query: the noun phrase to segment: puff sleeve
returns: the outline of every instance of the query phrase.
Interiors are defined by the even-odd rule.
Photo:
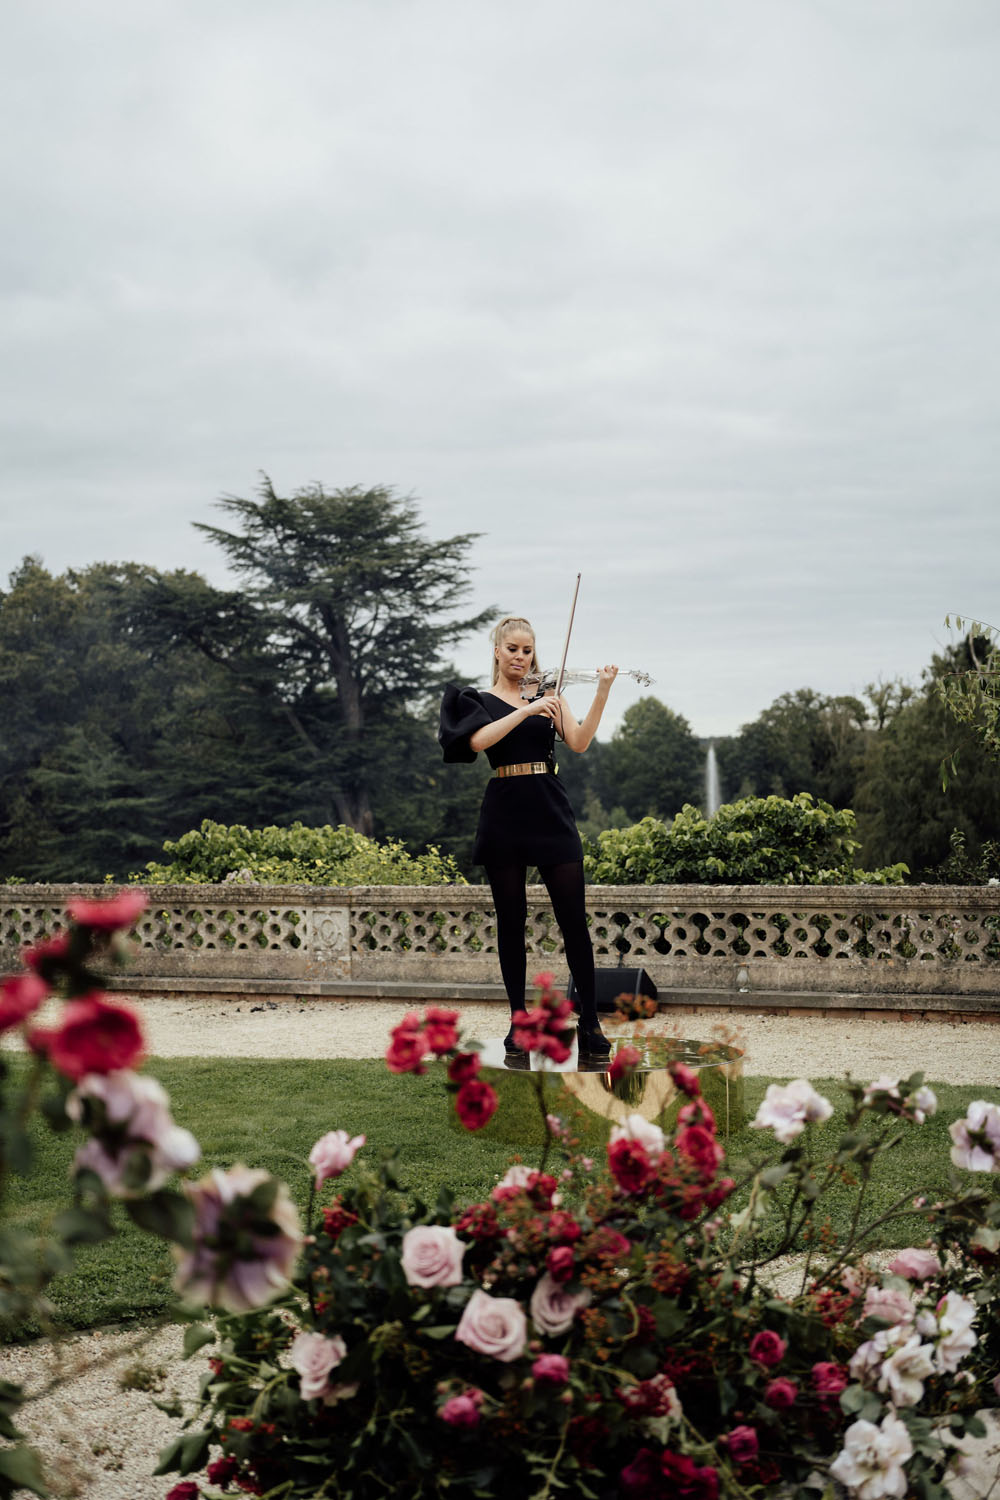
[[[469,746],[469,737],[478,729],[492,723],[492,718],[486,708],[478,691],[470,687],[459,687],[449,684],[445,690],[441,706],[440,723],[438,738],[442,747],[444,761],[448,763],[476,761],[476,752]]]

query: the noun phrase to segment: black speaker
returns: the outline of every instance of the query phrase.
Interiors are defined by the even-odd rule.
[[[596,1004],[599,1013],[612,1013],[617,1009],[616,1002],[619,996],[626,994],[634,998],[644,996],[656,1002],[658,993],[656,986],[644,969],[618,966],[611,968],[597,969],[595,974]],[[578,998],[575,984],[571,976],[566,995],[578,1007]]]

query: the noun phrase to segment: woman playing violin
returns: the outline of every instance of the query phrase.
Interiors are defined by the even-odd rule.
[[[597,1018],[593,951],[586,919],[582,846],[569,799],[555,772],[554,746],[557,734],[572,751],[584,753],[597,731],[618,667],[610,664],[598,670],[595,697],[582,722],[577,721],[564,698],[550,694],[526,700],[522,688],[526,677],[538,672],[533,628],[521,617],[505,617],[491,633],[493,656],[491,688],[487,692],[449,686],[443,698],[439,738],[446,762],[471,761],[484,750],[494,770],[483,799],[472,858],[485,866],[496,914],[499,962],[512,1014],[525,1006],[526,959],[525,930],[527,914],[526,877],[529,866],[537,866],[563,937],[566,958],[580,999],[579,1052],[582,1057],[607,1057],[611,1051]],[[511,1028],[504,1042],[508,1054],[518,1053]]]

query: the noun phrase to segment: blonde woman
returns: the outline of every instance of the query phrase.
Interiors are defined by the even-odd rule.
[[[548,695],[526,701],[521,692],[525,676],[538,670],[534,631],[526,619],[508,615],[491,632],[493,655],[491,690],[449,686],[443,698],[439,736],[446,762],[472,762],[484,750],[494,771],[484,795],[472,858],[484,865],[493,895],[500,966],[512,1014],[526,1005],[526,877],[529,866],[537,866],[562,934],[567,961],[579,998],[578,1048],[580,1057],[607,1057],[611,1046],[600,1030],[596,1007],[593,951],[586,919],[582,847],[570,801],[555,772],[554,746],[557,733],[570,750],[583,754],[595,737],[618,667],[608,664],[599,670],[595,697],[583,721],[578,723],[564,698]],[[519,1052],[510,1029],[504,1043],[509,1055]]]

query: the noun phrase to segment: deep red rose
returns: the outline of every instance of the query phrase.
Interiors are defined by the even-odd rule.
[[[696,1072],[684,1064],[679,1062],[668,1063],[668,1070],[676,1086],[684,1093],[690,1097],[694,1098],[700,1095],[700,1082]]]
[[[708,1181],[713,1177],[724,1156],[724,1152],[712,1133],[702,1125],[691,1125],[679,1132],[675,1139],[676,1149],[696,1168],[703,1180]]]
[[[567,1245],[559,1245],[552,1248],[548,1253],[546,1260],[546,1266],[554,1281],[560,1283],[570,1280],[573,1274],[575,1262],[572,1248]]]
[[[766,1329],[755,1334],[749,1345],[749,1354],[753,1360],[764,1368],[773,1368],[783,1360],[787,1347],[785,1342],[775,1331]]]
[[[436,1055],[441,1055],[450,1051],[457,1045],[459,1012],[431,1006],[426,1008],[423,1026],[423,1032],[428,1049]]]
[[[719,1492],[719,1481],[718,1472],[710,1466],[697,1466],[689,1456],[664,1450],[660,1462],[661,1474],[668,1487],[667,1493],[678,1500],[716,1500]]]
[[[215,1460],[208,1465],[206,1471],[209,1482],[221,1488],[227,1487],[235,1477],[238,1471],[238,1464],[236,1460],[227,1456]]]
[[[501,1232],[494,1207],[491,1203],[479,1203],[470,1206],[463,1211],[454,1226],[458,1233],[469,1235],[473,1240],[482,1241],[497,1237]]]
[[[635,1416],[666,1416],[677,1411],[678,1407],[674,1384],[668,1375],[662,1373],[618,1390],[617,1395],[622,1404]]]
[[[585,1257],[618,1261],[631,1254],[633,1247],[631,1242],[617,1230],[601,1224],[588,1237],[584,1249]]]
[[[759,1451],[758,1437],[755,1429],[747,1425],[736,1426],[726,1437],[725,1440],[729,1454],[734,1462],[741,1465],[756,1459]]]
[[[227,1425],[228,1429],[232,1431],[249,1432],[254,1430],[255,1424],[252,1419],[243,1417],[235,1417],[230,1419]]]
[[[792,1381],[784,1377],[773,1380],[769,1383],[764,1392],[764,1402],[776,1410],[785,1410],[794,1405],[798,1395],[797,1385]]]
[[[49,987],[37,973],[30,973],[6,978],[0,987],[0,1032],[20,1024],[37,1009],[50,993]]]
[[[461,1084],[473,1078],[478,1074],[480,1067],[480,1058],[478,1052],[461,1052],[449,1060],[447,1073],[449,1081],[457,1084]]]
[[[332,1239],[336,1239],[345,1229],[358,1222],[358,1216],[348,1209],[344,1208],[341,1200],[338,1196],[329,1207],[325,1207],[322,1212],[324,1232]]]
[[[848,1383],[848,1376],[844,1369],[835,1362],[818,1362],[812,1368],[812,1375],[814,1387],[821,1397],[832,1399],[838,1396],[846,1387]]]
[[[78,1080],[88,1073],[105,1074],[133,1067],[144,1055],[144,1039],[137,1017],[126,1007],[108,1003],[97,993],[66,1004],[59,1026],[40,1034],[40,1046],[53,1066],[67,1077]]]
[[[629,1500],[655,1500],[662,1495],[661,1473],[659,1463],[655,1454],[649,1448],[641,1448],[630,1464],[621,1470],[619,1477],[619,1486],[621,1495]]]
[[[566,1062],[570,1057],[572,1049],[566,1038],[567,1033],[554,1034],[550,1032],[543,1032],[538,1034],[535,1048],[530,1050],[537,1050],[552,1061],[558,1063]]]
[[[491,1086],[474,1078],[463,1083],[455,1098],[456,1112],[461,1123],[466,1130],[477,1130],[483,1127],[492,1117],[498,1107],[498,1098]]]
[[[167,1492],[165,1500],[199,1500],[199,1485],[193,1481],[185,1480],[175,1485]]]
[[[131,928],[137,918],[148,906],[148,896],[144,891],[128,889],[107,900],[90,900],[79,898],[68,901],[66,910],[69,916],[80,925],[107,932]]]
[[[713,1210],[721,1204],[733,1191],[736,1185],[734,1179],[726,1177],[720,1179],[710,1188],[705,1191],[703,1198],[704,1208],[709,1211]]]
[[[556,1179],[550,1174],[538,1172],[532,1172],[527,1183],[527,1190],[534,1205],[539,1208],[546,1209],[550,1207],[558,1186]]]
[[[623,1137],[610,1144],[607,1150],[609,1170],[622,1191],[630,1195],[641,1195],[655,1178],[656,1172],[643,1145],[639,1142]]]

